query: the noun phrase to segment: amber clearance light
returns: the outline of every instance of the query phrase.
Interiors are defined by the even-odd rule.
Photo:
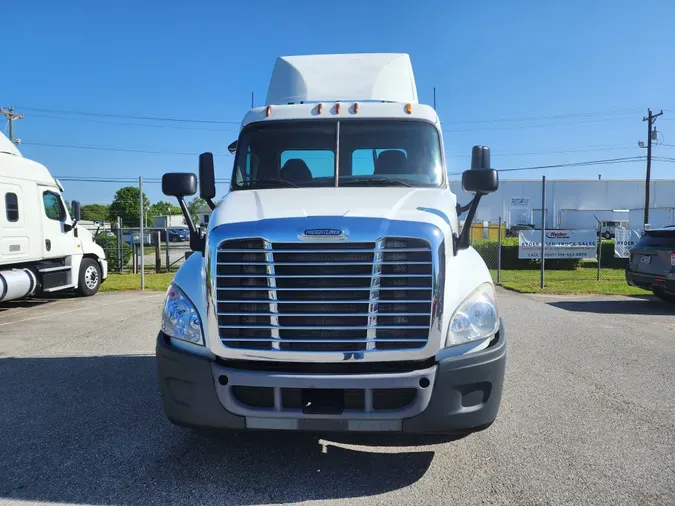
[[[409,102],[405,107],[405,111],[407,114],[411,114],[412,112],[412,106]]]

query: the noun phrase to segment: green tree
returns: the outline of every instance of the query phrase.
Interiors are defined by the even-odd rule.
[[[181,210],[179,206],[163,201],[158,201],[150,206],[148,213],[150,217],[172,215],[181,215]]]
[[[194,222],[197,226],[199,223],[199,218],[198,214],[201,209],[207,207],[206,201],[199,197],[194,197],[187,205],[188,211]]]
[[[110,206],[105,204],[89,204],[81,206],[81,216],[83,220],[92,221],[107,221],[110,213]]]
[[[124,226],[136,227],[140,226],[140,196],[139,189],[134,186],[128,186],[120,189],[116,192],[113,201],[110,206],[108,217],[111,222],[116,221],[117,217],[121,217]],[[148,224],[148,214],[150,202],[145,193],[143,195],[145,223]]]

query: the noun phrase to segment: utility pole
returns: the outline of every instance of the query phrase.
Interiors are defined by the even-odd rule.
[[[16,144],[15,137],[14,139],[13,121],[24,118],[24,114],[15,113],[13,106],[9,106],[8,109],[3,109],[5,108],[0,107],[0,113],[4,115],[8,119],[9,125],[9,138],[12,143]]]
[[[650,189],[651,166],[652,150],[652,138],[653,124],[657,118],[663,114],[663,110],[657,114],[653,114],[651,109],[648,109],[648,116],[644,117],[643,120],[648,122],[648,135],[647,154],[646,177],[645,202],[644,217],[644,226],[648,225],[649,221]]]

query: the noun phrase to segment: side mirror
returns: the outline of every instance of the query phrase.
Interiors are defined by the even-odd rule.
[[[165,195],[176,197],[187,225],[190,232],[190,245],[193,250],[204,252],[205,246],[205,241],[203,236],[195,226],[186,203],[184,197],[194,195],[197,191],[197,177],[192,173],[168,173],[163,175],[162,180],[162,190]]]
[[[464,191],[476,194],[473,199],[467,206],[457,205],[457,212],[458,218],[463,212],[468,211],[461,233],[457,237],[454,250],[455,254],[460,250],[469,248],[470,244],[470,233],[471,225],[474,219],[478,205],[482,196],[497,190],[499,185],[498,172],[494,169],[490,168],[490,151],[488,147],[484,146],[474,146],[472,150],[471,170],[465,171],[462,175],[462,186]]]
[[[235,141],[228,145],[228,150],[231,154],[235,154],[237,149],[238,143],[238,142],[236,139]]]
[[[206,201],[211,209],[216,208],[212,201],[216,194],[213,154],[209,152],[204,152],[199,157],[199,179],[200,197]]]
[[[194,195],[197,191],[197,179],[195,175],[191,173],[165,173],[162,178],[162,190],[165,195],[181,198]]]
[[[81,221],[81,209],[79,201],[72,201],[71,206],[71,212],[73,221],[77,222]]]
[[[491,169],[473,169],[462,172],[462,187],[465,192],[479,194],[483,195],[497,191],[499,184],[498,172],[494,169]]]

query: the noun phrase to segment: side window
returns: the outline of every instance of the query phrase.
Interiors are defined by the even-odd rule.
[[[16,222],[19,220],[19,216],[18,199],[17,194],[13,193],[6,193],[5,198],[6,216],[8,222]]]
[[[312,178],[318,178],[333,177],[334,173],[335,156],[332,150],[286,150],[281,153],[280,166],[282,171],[290,160],[289,168],[292,163],[295,168],[304,164],[310,171]]]
[[[43,193],[43,200],[46,216],[50,219],[58,221],[65,221],[65,212],[59,195],[55,193],[47,191]]]

